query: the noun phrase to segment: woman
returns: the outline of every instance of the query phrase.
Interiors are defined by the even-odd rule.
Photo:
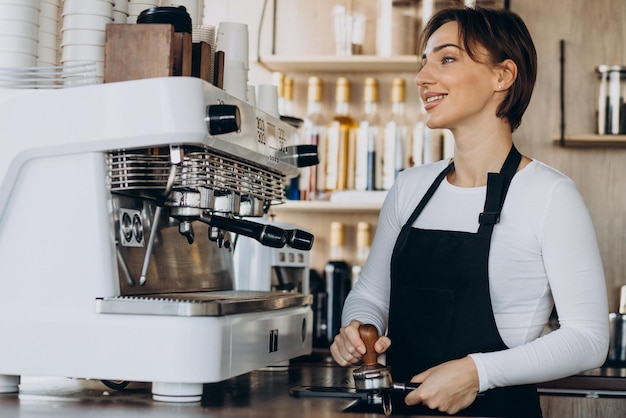
[[[423,53],[416,81],[426,111],[428,127],[451,129],[455,139],[454,158],[406,170],[399,176],[382,207],[371,254],[356,285],[345,302],[341,329],[330,349],[339,365],[357,365],[366,350],[357,330],[362,323],[373,323],[382,335],[374,346],[377,353],[385,353],[395,381],[410,381],[422,384],[403,399],[413,412],[490,416],[542,417],[534,383],[556,379],[602,365],[608,351],[608,310],[603,268],[590,215],[573,181],[554,169],[518,153],[511,138],[529,102],[536,77],[536,51],[524,22],[513,12],[475,8],[442,10],[432,17],[423,34],[419,51]],[[559,312],[560,329],[541,336],[554,305]],[[393,401],[396,411],[402,402]]]

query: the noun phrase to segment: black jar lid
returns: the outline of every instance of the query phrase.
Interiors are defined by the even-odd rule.
[[[179,6],[175,7],[171,6],[165,6],[161,7],[153,7],[142,11],[137,18],[137,24],[147,24],[162,23],[173,24],[175,32],[185,32],[192,33],[192,25],[191,18],[184,6]]]

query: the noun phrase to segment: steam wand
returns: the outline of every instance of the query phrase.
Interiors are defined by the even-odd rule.
[[[139,285],[144,286],[147,280],[147,273],[149,266],[150,259],[153,249],[155,237],[158,231],[159,222],[163,208],[163,204],[159,204],[156,208],[153,221],[151,227],[149,236],[147,242],[146,251],[139,280]],[[177,170],[177,166],[183,161],[183,152],[178,145],[170,145],[170,159],[171,165],[168,180],[162,196],[166,197],[169,195],[173,187]]]

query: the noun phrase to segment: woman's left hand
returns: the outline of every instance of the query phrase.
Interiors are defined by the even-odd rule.
[[[454,414],[472,404],[475,399],[479,389],[479,382],[477,369],[473,361],[469,356],[461,359],[449,361],[431,368],[413,377],[410,382],[420,383],[420,386],[405,397],[405,402],[409,405],[423,404],[431,409],[450,414]]]

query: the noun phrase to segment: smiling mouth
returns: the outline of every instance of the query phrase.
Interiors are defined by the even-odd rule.
[[[430,103],[435,101],[443,99],[446,96],[444,95],[439,95],[437,96],[433,96],[426,99],[426,103]]]

